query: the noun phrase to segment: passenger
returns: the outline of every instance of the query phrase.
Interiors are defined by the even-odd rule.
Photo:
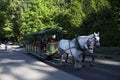
[[[29,45],[32,46],[33,41],[29,41]]]
[[[5,39],[4,45],[5,43],[5,50],[7,50],[7,43],[8,43]]]
[[[0,49],[1,47],[2,42],[0,40]]]
[[[42,38],[41,41],[41,50],[42,52],[46,50],[46,42],[45,38]]]
[[[56,41],[56,36],[55,33],[52,37],[52,41]]]

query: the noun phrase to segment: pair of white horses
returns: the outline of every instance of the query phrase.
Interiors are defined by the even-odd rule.
[[[86,53],[92,56],[92,64],[94,60],[93,54],[94,52],[93,53],[94,48],[100,46],[100,41],[99,32],[97,33],[91,34],[87,36],[80,36],[75,38],[71,40],[67,40],[63,39],[58,42],[58,50],[61,56],[60,61],[61,65],[62,64],[63,56],[64,53],[72,55],[72,56],[74,59],[74,68],[77,69],[78,69],[82,66],[83,66],[84,59],[85,59],[85,55],[84,54]],[[81,57],[82,55],[83,57],[83,58]]]

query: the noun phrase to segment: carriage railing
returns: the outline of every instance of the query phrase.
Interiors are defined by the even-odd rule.
[[[25,34],[24,36],[24,40],[28,42],[24,45],[26,45],[25,49],[27,53],[31,53],[37,55],[38,56],[42,56],[40,55],[44,56],[44,54],[48,56],[50,55],[54,55],[57,51],[57,41],[64,37],[65,34],[66,36],[66,32],[65,32],[61,30],[54,29],[52,30],[51,28],[50,30],[46,30],[38,32],[34,32],[29,34]],[[44,47],[44,42],[42,45],[42,41],[43,43],[45,40],[45,45]]]
[[[27,53],[32,53],[41,55],[42,53],[46,53],[46,55],[52,55],[57,52],[57,41],[50,41],[48,42],[47,43],[45,48],[45,52],[43,52],[43,50],[41,48],[42,45],[38,42],[33,42],[32,44],[28,44],[27,42],[25,49]]]

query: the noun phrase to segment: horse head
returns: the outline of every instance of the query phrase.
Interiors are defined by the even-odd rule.
[[[99,32],[97,33],[94,32],[94,39],[95,45],[96,47],[100,47],[100,41]]]
[[[100,41],[99,32],[97,33],[93,32],[95,33],[91,35],[89,35],[89,37],[85,45],[85,48],[88,53],[93,53],[94,46],[95,47],[99,47],[100,45]]]

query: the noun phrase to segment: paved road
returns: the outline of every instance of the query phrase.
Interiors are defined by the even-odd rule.
[[[0,80],[81,80],[81,79],[72,75],[62,71],[58,69],[48,65],[31,57],[26,55],[25,53],[24,55],[24,50],[21,48],[16,47],[18,46],[8,46],[8,50],[4,50],[4,48],[3,46],[0,50]]]
[[[65,67],[60,67],[56,65],[57,66],[53,65],[51,65],[62,70],[75,76],[82,78],[84,80],[120,80],[120,62],[115,60],[116,61],[112,60],[100,59],[96,59],[96,64],[95,62],[94,67],[90,67],[89,63],[87,62],[86,61],[86,66],[82,68],[81,67],[79,71],[76,71],[74,70],[72,65],[70,64],[65,64]]]
[[[90,67],[90,63],[89,61],[91,60],[86,60],[85,65],[87,66],[80,68],[80,69],[79,71],[75,71],[73,68],[73,65],[71,63],[67,64],[63,64],[65,65],[62,67],[54,64],[59,62],[54,62],[54,63],[51,61],[48,62],[47,60],[46,63],[57,68],[62,70],[68,73],[81,78],[84,80],[120,80],[120,59],[106,59],[101,57],[97,57],[95,60],[95,62],[94,67]]]
[[[1,75],[2,79],[0,80],[10,80],[9,78],[13,78],[11,80],[71,80],[79,79],[77,78],[84,80],[120,80],[120,59],[112,59],[96,58],[95,62],[94,67],[90,67],[88,61],[85,62],[86,66],[82,68],[81,67],[79,71],[74,70],[72,65],[70,64],[72,63],[66,64],[64,65],[66,66],[60,66],[57,61],[44,61],[44,63],[38,60],[35,59],[37,58],[30,55],[23,54],[24,52],[23,50],[19,49],[14,49],[6,51],[2,50],[0,52],[0,57],[2,56],[2,58],[0,58],[0,61],[2,64],[0,66]],[[55,75],[54,78],[52,78],[50,77],[54,75]],[[66,72],[70,74],[63,73]],[[56,68],[53,68],[54,66]],[[75,75],[77,77],[74,77]],[[67,78],[69,77],[70,79]],[[51,67],[52,65],[53,67]],[[73,74],[74,76],[72,76]],[[65,72],[62,72],[63,71]]]
[[[58,61],[56,60],[44,61],[44,63],[46,63],[63,71],[73,75],[77,77],[79,77],[83,79],[84,80],[120,80],[120,59],[108,59],[101,57],[98,56],[95,60],[95,62],[94,67],[90,67],[90,62],[88,61],[90,61],[88,57],[85,63],[86,66],[79,69],[81,70],[77,71],[74,69],[72,64],[70,63],[72,62],[65,64],[63,65],[65,66],[60,66]],[[32,54],[31,57],[38,59],[39,61],[39,58],[35,57],[36,56],[32,57],[34,56]]]

